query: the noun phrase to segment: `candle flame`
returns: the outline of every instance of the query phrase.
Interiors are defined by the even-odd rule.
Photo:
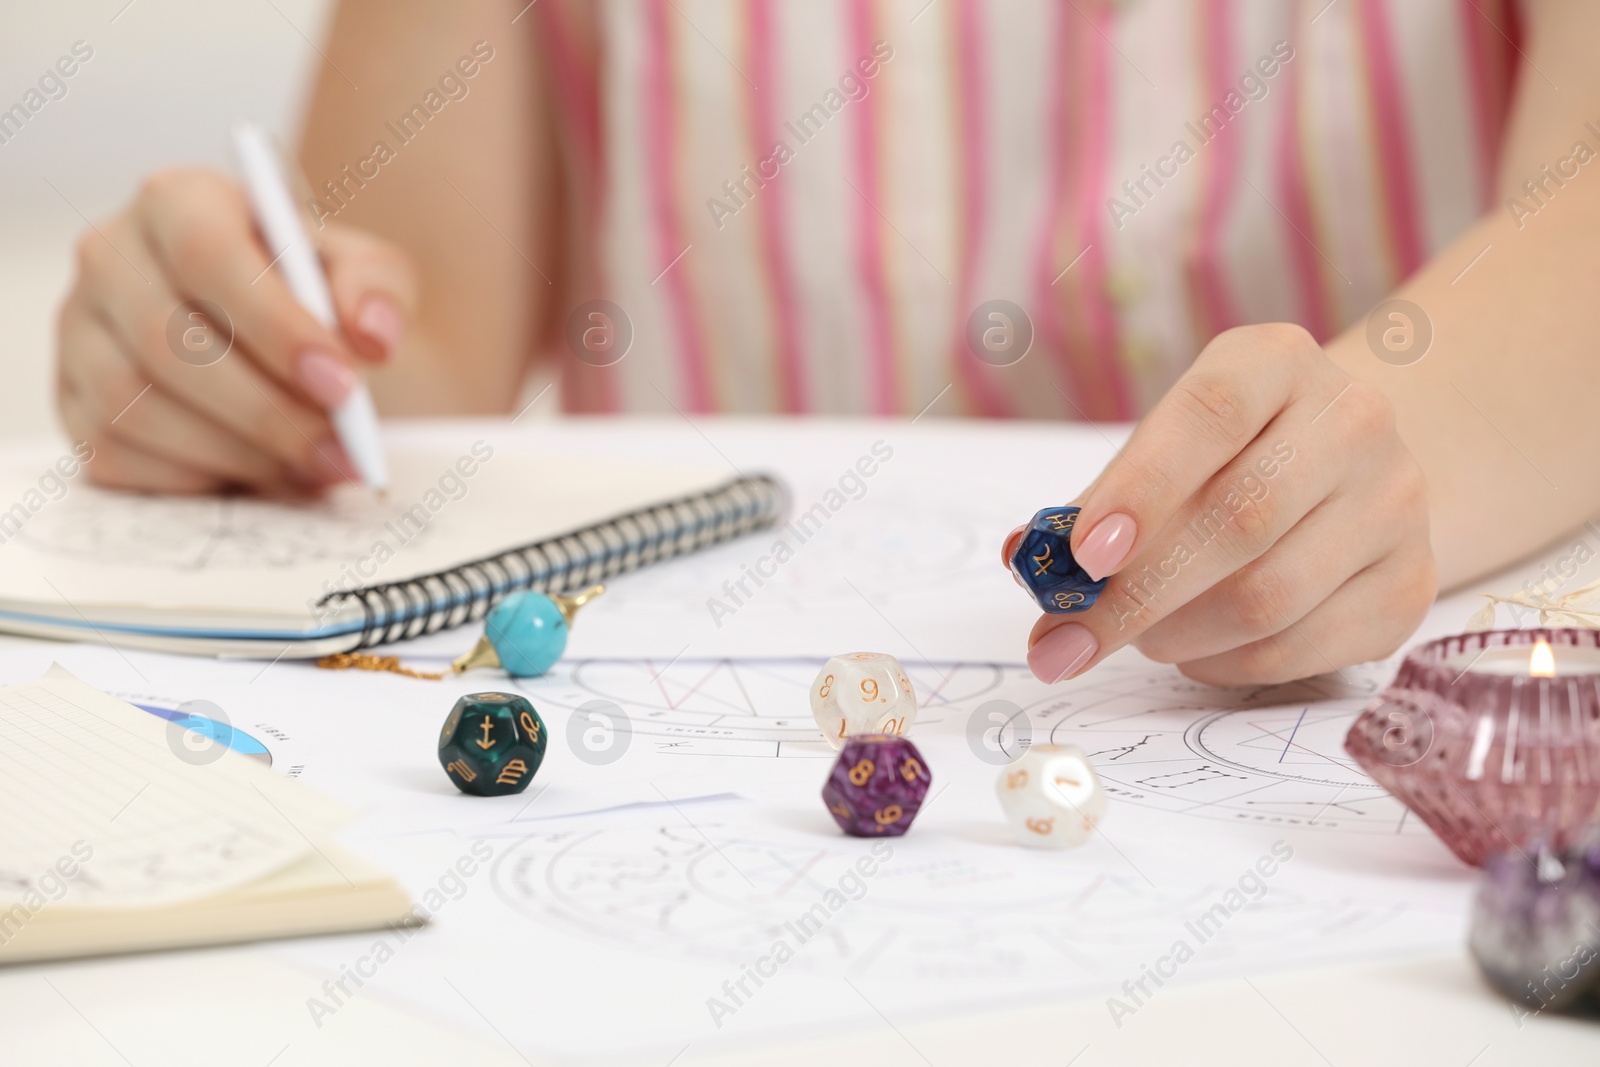
[[[1550,645],[1545,639],[1539,639],[1530,653],[1529,672],[1531,676],[1547,678],[1554,677],[1555,673],[1555,665],[1553,653]]]

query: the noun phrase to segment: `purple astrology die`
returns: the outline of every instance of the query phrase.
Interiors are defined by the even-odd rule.
[[[825,803],[841,829],[849,835],[864,837],[898,836],[906,832],[926,797],[932,777],[917,747],[905,737],[887,734],[861,734],[847,738],[821,792]]]

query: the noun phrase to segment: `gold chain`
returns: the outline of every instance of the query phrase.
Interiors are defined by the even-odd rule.
[[[395,673],[409,677],[428,680],[439,680],[445,677],[444,673],[427,672],[415,670],[401,666],[399,658],[395,656],[380,656],[357,652],[331,654],[317,660],[317,666],[327,669],[355,669]]]

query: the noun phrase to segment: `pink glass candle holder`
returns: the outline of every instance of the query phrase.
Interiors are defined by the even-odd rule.
[[[1463,862],[1479,867],[1491,854],[1537,841],[1559,850],[1579,841],[1586,826],[1600,820],[1600,632],[1580,629],[1529,629],[1466,634],[1430,642],[1409,652],[1391,686],[1366,707],[1348,732],[1344,747],[1362,768],[1423,820]]]

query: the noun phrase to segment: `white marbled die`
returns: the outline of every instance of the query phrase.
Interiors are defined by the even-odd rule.
[[[810,704],[819,729],[834,749],[842,748],[845,737],[858,734],[906,734],[914,721],[917,710],[915,693],[905,672],[895,657],[884,653],[856,652],[832,657],[820,670],[810,690]]]
[[[1107,798],[1097,774],[1080,748],[1072,745],[1032,745],[1020,758],[1002,770],[996,784],[997,796],[1019,842],[1028,847],[1055,848],[1075,847],[1086,841],[1105,813]]]

